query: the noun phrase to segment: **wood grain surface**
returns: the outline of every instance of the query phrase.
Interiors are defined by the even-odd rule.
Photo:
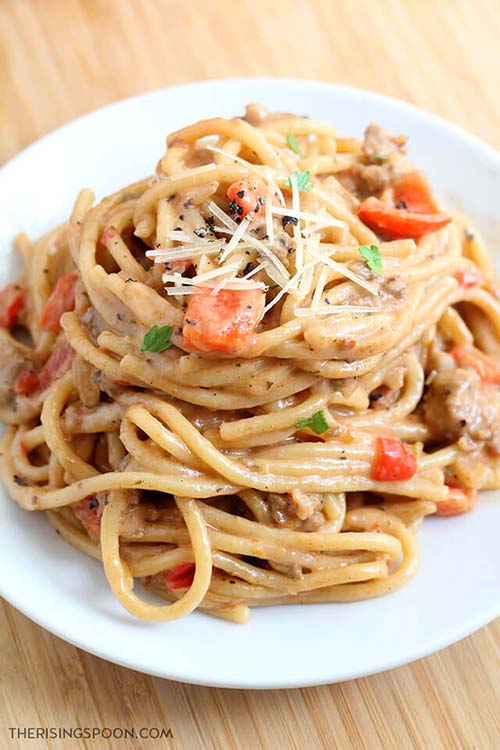
[[[0,163],[57,125],[111,101],[150,89],[198,79],[243,75],[268,75],[314,78],[367,88],[404,99],[439,114],[464,127],[495,146],[500,147],[499,56],[500,6],[496,0],[165,0],[0,0]],[[258,692],[222,690],[190,686],[148,677],[110,664],[78,650],[45,632],[5,603],[0,606],[0,748],[44,750],[102,749],[123,750],[261,750],[319,750],[500,750],[500,620],[439,654],[381,675],[331,686],[296,690]],[[149,739],[12,739],[10,729],[76,727],[152,729]],[[172,739],[154,739],[155,731],[171,729]]]

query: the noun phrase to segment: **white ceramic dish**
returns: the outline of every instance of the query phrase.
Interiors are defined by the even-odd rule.
[[[0,547],[1,594],[34,621],[64,639],[105,659],[151,674],[206,685],[249,688],[293,687],[339,681],[381,671],[414,660],[460,639],[500,614],[500,545],[497,538],[500,521],[500,492],[482,496],[479,509],[464,518],[427,520],[418,535],[422,557],[418,574],[407,587],[385,598],[352,604],[277,607],[256,610],[249,625],[238,626],[197,613],[182,621],[166,624],[143,623],[122,610],[110,592],[100,565],[62,542],[41,516],[21,511],[2,490],[0,505],[2,540]],[[495,209],[500,203],[500,157],[491,147],[444,121],[404,103],[364,91],[313,82],[272,79],[230,80],[203,82],[145,94],[108,106],[66,125],[26,149],[0,170],[1,284],[16,272],[9,240],[21,229],[35,236],[67,218],[79,187],[91,186],[99,197],[152,172],[162,151],[167,132],[203,117],[240,114],[248,101],[259,101],[274,109],[302,113],[332,121],[341,135],[361,135],[366,124],[374,119],[394,131],[410,135],[410,156],[427,172],[440,198],[448,205],[466,211],[480,227],[494,252]]]

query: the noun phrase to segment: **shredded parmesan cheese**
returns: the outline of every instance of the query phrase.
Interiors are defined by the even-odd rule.
[[[220,257],[220,262],[223,262],[233,251],[237,246],[240,241],[243,237],[248,227],[252,220],[252,216],[246,216],[240,224],[234,233],[229,242],[224,249]]]
[[[152,250],[146,252],[146,257],[155,259],[155,262],[168,262],[176,260],[189,259],[203,254],[210,255],[214,255],[218,253],[222,247],[226,244],[225,241],[212,242],[208,247],[205,245],[182,246],[178,248],[171,248],[167,250]]]
[[[317,310],[319,307],[324,289],[328,278],[328,269],[325,265],[321,270],[319,276],[317,284],[312,298],[311,307],[312,310]]]
[[[242,239],[255,248],[270,261],[270,264],[275,267],[274,275],[270,277],[277,282],[282,287],[290,277],[286,268],[273,251],[262,242],[245,230],[242,235]],[[211,213],[215,216],[230,230],[234,233],[238,230],[238,225],[223,211],[212,201],[207,205]]]
[[[299,281],[301,276],[308,268],[313,266],[317,264],[317,261],[313,261],[306,266],[305,266],[292,277],[285,285],[281,290],[266,306],[264,310],[264,313],[268,312],[273,307],[280,301],[284,294],[288,292],[296,287]]]
[[[145,252],[148,257],[159,263],[202,257],[197,269],[207,271],[186,279],[178,273],[165,273],[162,278],[169,285],[166,289],[167,295],[190,295],[203,286],[211,288],[213,295],[224,289],[267,289],[266,285],[250,278],[263,270],[281,289],[265,307],[265,314],[288,293],[292,294],[298,306],[295,310],[297,317],[321,316],[346,313],[376,313],[382,306],[356,305],[322,305],[325,290],[332,269],[378,298],[378,286],[331,257],[341,245],[331,245],[328,253],[321,251],[320,230],[335,227],[347,235],[348,225],[323,209],[317,213],[301,209],[297,174],[293,172],[289,177],[291,190],[291,207],[287,207],[283,194],[275,182],[284,179],[264,165],[255,165],[208,142],[200,142],[199,147],[233,160],[264,179],[280,200],[281,206],[272,205],[272,197],[265,201],[265,221],[266,235],[263,240],[256,237],[251,225],[253,217],[248,216],[238,224],[212,200],[208,204],[209,213],[217,219],[217,226],[212,226],[211,231],[228,238],[216,239],[213,235],[201,238],[194,232],[178,229],[167,232],[168,241],[179,243],[175,247],[157,248]],[[295,272],[292,276],[272,247],[275,240],[274,217],[290,217],[293,221],[293,236],[295,247]],[[236,276],[242,269],[241,261],[224,263],[234,251],[245,250],[249,255],[247,248],[255,250],[260,262],[246,276]],[[174,175],[172,179],[216,169],[214,163]],[[217,261],[211,262],[208,257],[219,254]]]
[[[263,283],[236,277],[237,278],[226,278],[221,280],[212,290],[212,294],[217,294],[221,289],[236,290],[246,290],[259,289],[264,290],[268,287]]]
[[[303,255],[303,249],[301,232],[298,221],[293,227],[293,233],[296,245],[295,263],[296,271],[301,271],[304,264]],[[297,216],[300,212],[300,199],[297,182],[296,174],[292,173],[290,180],[292,192],[292,209]]]
[[[274,229],[273,225],[272,204],[270,200],[266,200],[265,210],[266,228],[267,240],[271,246],[274,241]]]
[[[176,229],[168,232],[167,236],[171,240],[188,243],[188,242],[200,244],[214,242],[215,238],[211,236],[205,237],[200,236],[194,232],[187,232],[182,230]]]
[[[294,207],[292,209],[272,206],[272,211],[273,215],[282,216],[290,216],[291,218],[295,218],[302,221],[307,221],[316,223],[322,219],[326,222],[328,220],[328,226],[333,226],[343,228],[348,225],[344,222],[328,216],[325,212],[323,215],[315,214],[306,211],[298,210]],[[296,176],[292,175],[290,179],[292,186],[292,192],[293,190],[293,184],[296,183]],[[297,195],[299,195],[298,190],[297,191]]]
[[[248,279],[262,270],[267,270],[269,264],[265,261],[256,266],[254,269],[244,276],[244,279]]]
[[[239,267],[239,262],[234,262],[205,273],[195,276],[192,278],[187,278],[183,277],[178,274],[169,274],[167,273],[163,274],[162,279],[165,282],[171,282],[176,283],[180,282],[184,285],[193,286],[201,286],[212,279],[228,273],[233,273],[237,271]]]
[[[377,287],[369,282],[361,276],[349,269],[346,265],[333,260],[333,259],[326,255],[319,252],[315,255],[322,263],[328,265],[342,275],[365,289],[373,295],[378,297],[378,291]]]
[[[188,286],[184,287],[178,286],[172,287],[165,287],[165,291],[168,296],[184,296],[193,294],[197,289],[195,286]]]

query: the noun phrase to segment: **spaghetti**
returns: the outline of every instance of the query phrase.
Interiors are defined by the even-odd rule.
[[[244,118],[205,120],[171,134],[154,176],[124,188],[95,205],[90,189],[80,192],[69,222],[33,243],[23,234],[15,240],[25,262],[21,280],[0,292],[1,419],[8,424],[2,442],[1,470],[8,492],[23,509],[43,511],[63,539],[101,562],[114,595],[129,612],[146,620],[169,621],[197,609],[237,622],[246,622],[251,606],[352,601],[386,594],[407,582],[417,568],[418,552],[414,532],[427,514],[450,515],[472,509],[479,489],[500,487],[500,294],[488,255],[468,221],[441,212],[423,175],[406,159],[405,140],[370,124],[363,140],[338,137],[331,125],[305,117],[271,114],[259,105],[250,105]],[[168,601],[151,605],[134,592],[135,577]]]

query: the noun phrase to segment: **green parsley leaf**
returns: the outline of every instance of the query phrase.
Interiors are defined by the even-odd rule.
[[[274,284],[268,285],[268,290],[272,290],[278,288],[279,286],[280,285],[276,283]]]
[[[296,421],[296,429],[302,429],[309,428],[316,434],[321,434],[325,432],[329,429],[329,425],[325,417],[323,410],[317,412],[311,417],[301,418]]]
[[[368,268],[379,275],[382,275],[382,258],[379,250],[377,246],[373,244],[369,246],[359,246],[358,250],[365,261]]]
[[[150,351],[159,353],[167,349],[171,346],[170,338],[172,333],[172,326],[166,325],[159,328],[155,324],[145,335],[141,351]]]
[[[373,160],[378,164],[382,164],[388,161],[389,161],[389,156],[378,155],[374,155]]]
[[[287,137],[287,142],[289,147],[301,158],[303,158],[303,154],[296,140],[295,136],[292,131],[289,131]]]
[[[299,172],[295,170],[291,174],[289,178],[285,181],[285,186],[290,188],[292,187],[291,178],[293,176],[295,176],[298,190],[299,192],[306,193],[313,189],[313,185],[310,181],[310,171],[305,171]]]

